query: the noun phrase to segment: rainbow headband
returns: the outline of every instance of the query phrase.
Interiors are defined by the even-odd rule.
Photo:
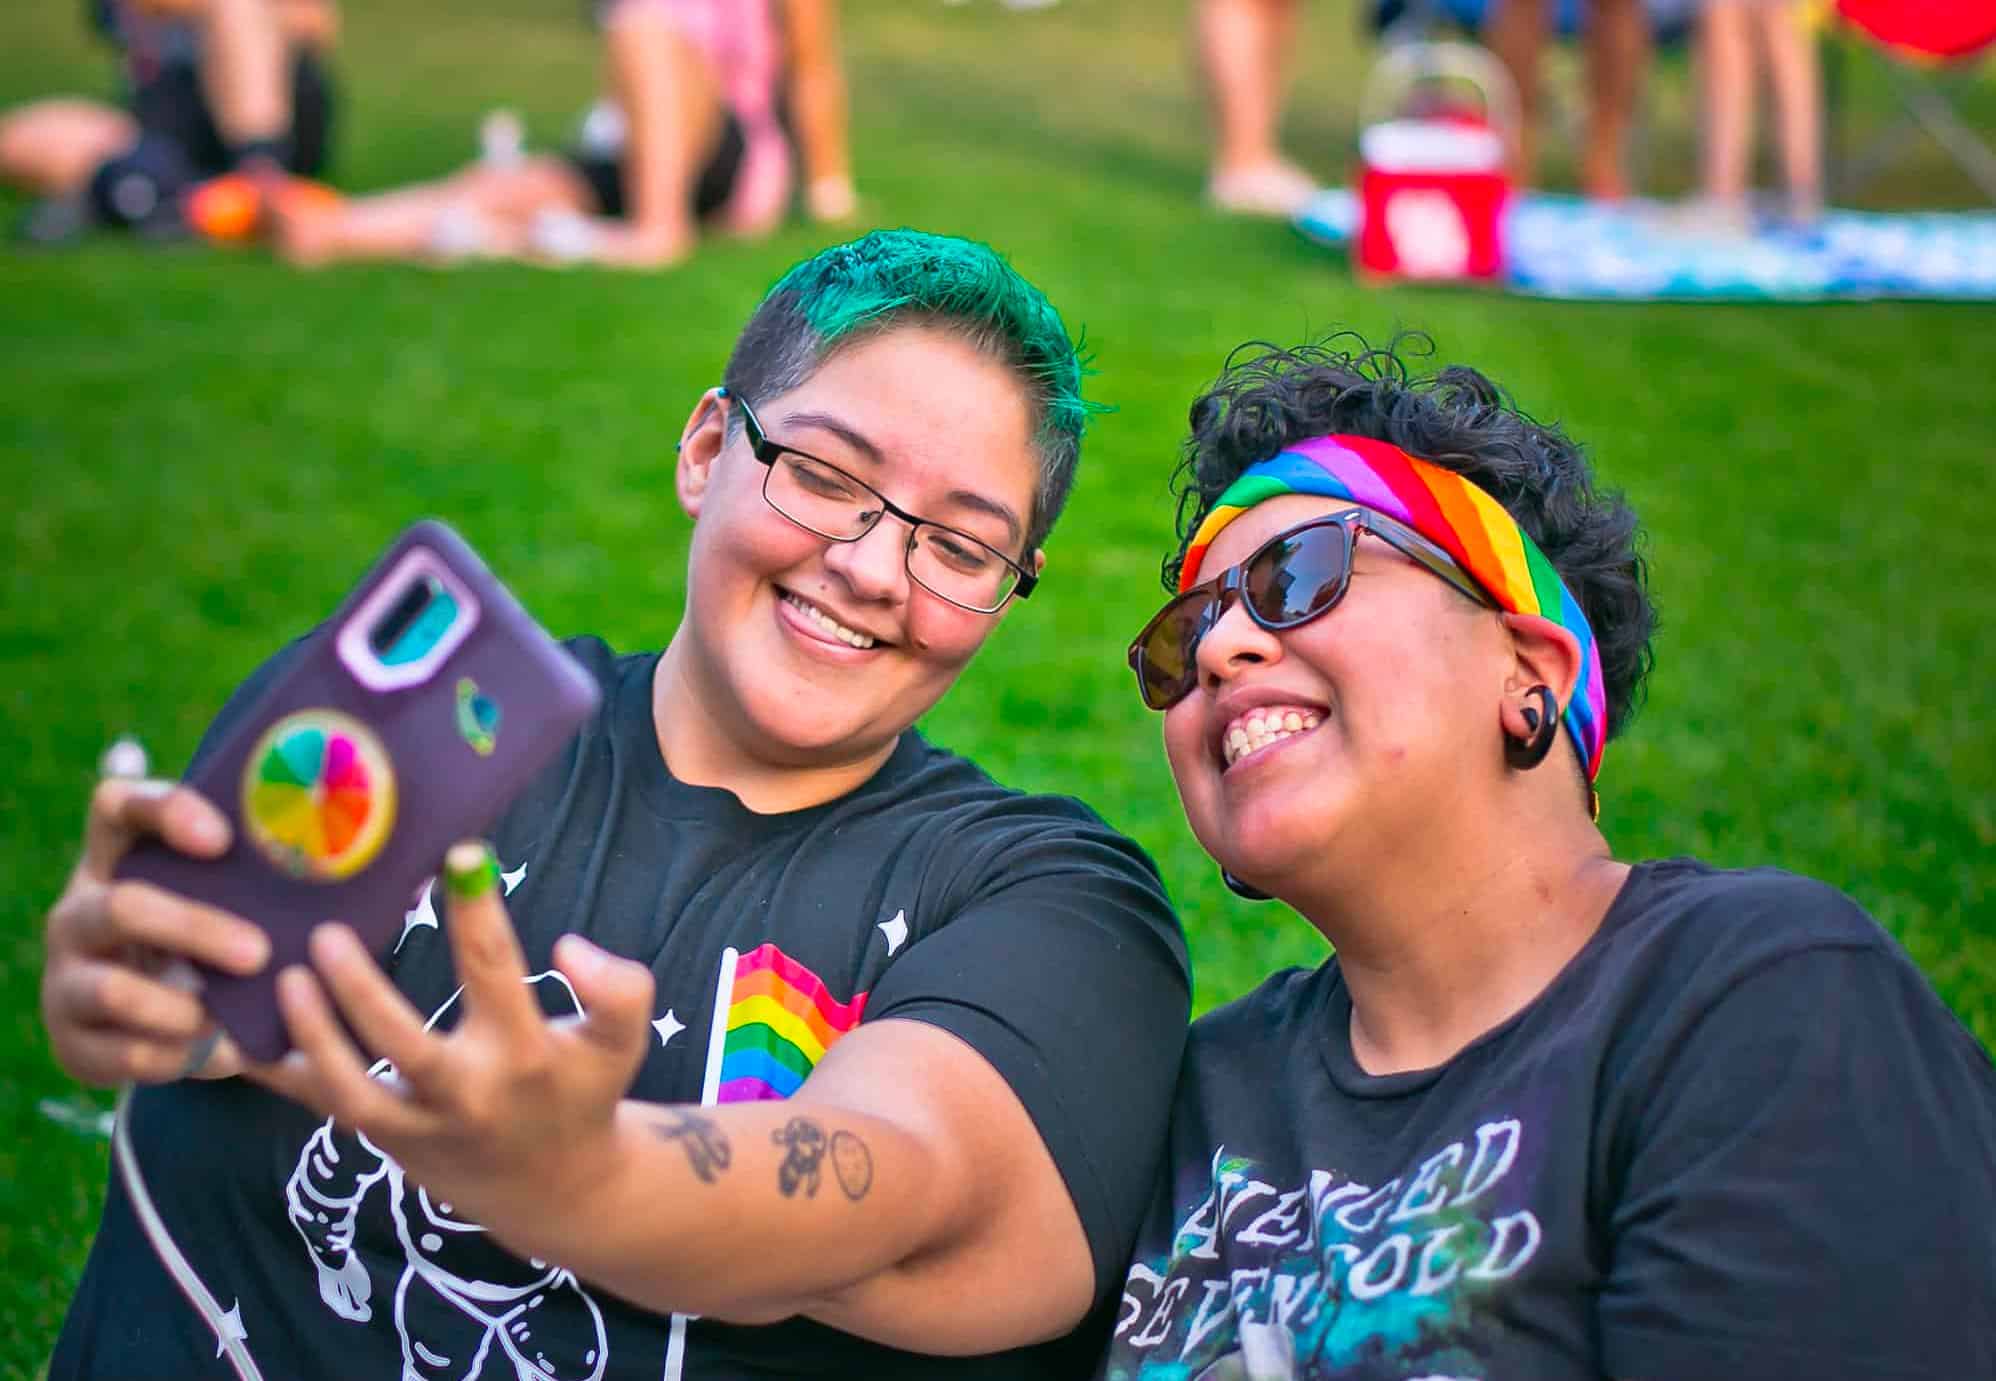
[[[1297,493],[1351,501],[1395,519],[1443,547],[1506,611],[1548,618],[1576,636],[1582,653],[1581,673],[1562,718],[1579,751],[1590,781],[1597,776],[1606,737],[1606,705],[1598,648],[1586,616],[1540,548],[1493,497],[1463,475],[1412,456],[1390,443],[1349,435],[1329,435],[1303,441],[1244,471],[1223,493],[1196,532],[1183,560],[1179,592],[1195,586],[1207,550],[1217,534],[1244,511],[1270,498]]]

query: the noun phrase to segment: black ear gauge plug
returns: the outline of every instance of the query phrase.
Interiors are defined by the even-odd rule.
[[[1556,736],[1559,717],[1557,701],[1549,687],[1541,684],[1533,687],[1526,693],[1538,699],[1539,707],[1525,706],[1520,712],[1531,731],[1528,737],[1520,739],[1506,735],[1504,747],[1507,762],[1516,769],[1529,770],[1544,761]]]

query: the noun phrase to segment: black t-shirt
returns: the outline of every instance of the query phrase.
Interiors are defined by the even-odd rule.
[[[1150,1193],[1186,1022],[1189,986],[1182,936],[1149,859],[1075,800],[1013,793],[909,730],[880,772],[853,793],[805,811],[757,816],[730,793],[673,780],[658,753],[650,697],[656,654],[618,658],[598,641],[569,644],[604,685],[603,711],[507,813],[491,835],[535,990],[549,1012],[574,1013],[577,1001],[549,960],[554,940],[573,929],[618,954],[650,960],[657,982],[655,1039],[631,1093],[647,1101],[700,1102],[712,1043],[721,1050],[719,1097],[797,1074],[812,1052],[780,1041],[742,1052],[724,1035],[753,974],[773,969],[790,987],[857,1019],[914,1018],[951,1031],[982,1053],[1021,1098],[1059,1168],[1092,1246],[1099,1292],[1113,1295]],[[268,1377],[586,1381],[604,1378],[1082,1376],[1100,1352],[1101,1334],[998,1357],[935,1359],[893,1351],[800,1318],[763,1328],[672,1320],[634,1308],[552,1263],[519,1260],[425,1192],[374,1147],[243,1079],[147,1089],[131,1105],[136,1154],[166,1224]],[[50,1379],[228,1377],[213,1338],[155,1260],[114,1174],[102,1223],[50,1368]],[[387,969],[417,1007],[451,1023],[458,983],[428,893],[411,909]],[[269,669],[238,693],[231,709],[252,697]]]
[[[1776,871],[1723,872],[1684,860],[1637,865],[1597,933],[1534,1002],[1437,1068],[1374,1078],[1357,1066],[1349,1043],[1350,999],[1336,963],[1274,975],[1255,992],[1195,1023],[1174,1107],[1170,1158],[1130,1269],[1102,1376],[1117,1381],[1275,1381],[1288,1378],[1502,1381],[1996,1377],[1996,1068],[1893,941],[1851,901],[1826,886]]]

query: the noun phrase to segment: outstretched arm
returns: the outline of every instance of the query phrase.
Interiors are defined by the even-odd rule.
[[[448,923],[467,1002],[466,1018],[449,1035],[428,1030],[348,932],[329,926],[313,938],[314,975],[291,970],[279,985],[298,1053],[258,1077],[363,1132],[432,1192],[446,1193],[514,1252],[552,1261],[649,1308],[701,1313],[745,1323],[802,1315],[895,1346],[940,1353],[982,1352],[1059,1335],[1081,1319],[1094,1289],[1090,1250],[1062,1178],[1019,1100],[986,1060],[953,1035],[920,1022],[891,1019],[863,1026],[836,1044],[792,1100],[709,1108],[660,1106],[621,1098],[644,1054],[652,993],[650,972],[568,936],[554,954],[588,1014],[576,1022],[548,1022],[521,981],[526,968],[497,893],[454,851],[456,884]],[[399,1080],[373,1081],[334,1016],[334,1001],[358,1034],[397,1066]]]
[[[619,1110],[606,1174],[584,1213],[515,1249],[562,1261],[632,1299],[743,1322],[771,1321],[797,1314],[897,1347],[948,1354],[990,1351],[1060,1335],[1080,1321],[1094,1291],[1090,1253],[1060,1175],[1018,1099],[982,1056],[945,1031],[917,1022],[892,1020],[864,1026],[838,1042],[793,1099],[713,1108],[669,1107],[626,1102]],[[702,1175],[695,1140],[702,1128],[728,1150],[728,1164]],[[686,1221],[666,1232],[644,1219],[662,1197],[682,1207]],[[725,1235],[702,1230],[713,1221],[730,1225]]]

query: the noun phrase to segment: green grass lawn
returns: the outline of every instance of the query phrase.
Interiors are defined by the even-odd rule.
[[[990,239],[1051,294],[1099,356],[1092,393],[1117,409],[1098,421],[1042,587],[927,726],[1013,784],[1080,792],[1153,851],[1185,913],[1202,1008],[1241,992],[1273,965],[1314,960],[1322,943],[1292,914],[1232,900],[1184,827],[1149,716],[1132,695],[1120,649],[1160,598],[1155,570],[1171,526],[1164,491],[1189,400],[1239,340],[1426,328],[1446,358],[1479,364],[1539,417],[1563,421],[1646,516],[1662,627],[1648,709],[1606,759],[1603,824],[1621,857],[1692,853],[1723,864],[1776,862],[1848,889],[1899,936],[1981,1040],[1996,1044],[1996,700],[1990,688],[1996,310],[1981,306],[1653,307],[1558,305],[1463,291],[1361,291],[1343,264],[1277,226],[1225,221],[1200,210],[1201,119],[1187,79],[1181,2],[1078,0],[1040,14],[912,2],[847,7],[859,174],[867,223],[916,225]],[[56,256],[0,248],[0,450],[6,557],[0,602],[0,1122],[0,1376],[34,1375],[57,1327],[96,1220],[106,1148],[39,1115],[38,1102],[75,1092],[49,1061],[36,1014],[40,924],[70,865],[98,752],[128,730],[177,770],[223,695],[271,649],[322,615],[397,528],[424,513],[456,523],[552,630],[600,632],[625,649],[662,644],[678,616],[687,524],[671,499],[671,443],[696,392],[716,380],[734,328],[781,269],[835,236],[797,226],[760,245],[715,244],[680,271],[649,276],[375,267],[300,276],[252,252],[145,251],[108,239]],[[564,139],[593,79],[590,41],[572,0],[349,0],[340,181],[359,190],[444,171],[472,154],[479,112],[510,103],[542,143]],[[1345,163],[1362,50],[1349,0],[1310,10],[1291,136],[1327,175]],[[55,90],[107,90],[106,65],[63,2],[0,9],[0,104]],[[1690,136],[1681,59],[1662,64],[1647,161],[1659,186],[1684,186]],[[1971,192],[1931,151],[1912,149],[1877,195],[1965,203]],[[1856,114],[1876,120],[1883,97],[1860,80]],[[1996,125],[1986,87],[1974,118]]]

